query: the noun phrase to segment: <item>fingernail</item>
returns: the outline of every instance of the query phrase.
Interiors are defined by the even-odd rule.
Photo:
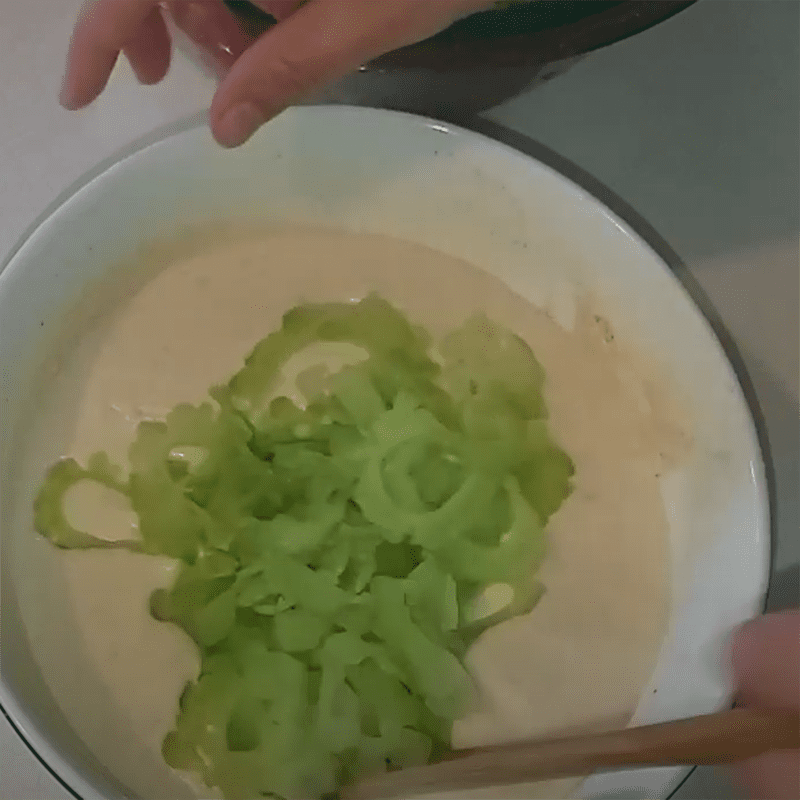
[[[253,103],[242,103],[227,111],[221,118],[217,126],[216,137],[220,144],[227,147],[236,147],[247,141],[266,120],[264,115]]]
[[[757,629],[752,620],[748,620],[734,629],[729,637],[728,644],[731,663],[734,674],[740,679],[749,669],[754,656],[758,651]]]
[[[737,636],[741,626],[737,625],[723,630],[716,641],[715,645],[709,649],[709,666],[712,670],[711,674],[718,676],[729,695],[735,691],[735,678],[733,666],[733,652]]]
[[[68,110],[75,110],[78,108],[77,99],[74,92],[69,85],[65,76],[65,78],[59,91],[59,102],[61,106]]]

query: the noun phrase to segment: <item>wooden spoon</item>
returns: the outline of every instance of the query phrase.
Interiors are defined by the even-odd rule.
[[[737,708],[732,710],[685,719],[609,732],[457,751],[445,760],[434,764],[385,773],[369,778],[343,790],[342,800],[373,800],[403,796],[410,797],[440,791],[473,789],[588,774],[597,770],[631,767],[730,763],[771,750],[800,748],[800,715],[795,711]]]

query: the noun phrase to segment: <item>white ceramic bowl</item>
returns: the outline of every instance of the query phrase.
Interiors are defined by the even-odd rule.
[[[88,283],[101,278],[144,243],[203,220],[265,218],[383,233],[418,242],[465,259],[502,278],[513,290],[541,305],[555,306],[576,287],[597,293],[618,335],[636,343],[661,361],[694,411],[696,447],[691,465],[666,490],[672,542],[673,611],[669,633],[650,685],[643,691],[634,722],[654,721],[715,710],[730,702],[721,643],[732,626],[762,610],[769,569],[769,505],[764,464],[754,424],[737,376],[709,323],[668,265],[642,237],[586,190],[540,162],[492,139],[420,118],[384,111],[339,107],[315,107],[286,111],[243,148],[229,152],[216,147],[199,119],[154,137],[96,170],[54,205],[9,256],[0,275],[0,363],[2,367],[2,616],[0,703],[35,753],[76,796],[89,800],[123,797],[123,790],[78,740],[56,706],[41,677],[20,622],[11,565],[20,543],[7,521],[18,498],[28,497],[31,489],[15,483],[14,454],[25,445],[22,424],[37,369],[51,346],[62,316]],[[582,796],[665,797],[686,773],[686,769],[659,768],[592,776],[583,786]],[[556,242],[566,257],[531,269],[530,251],[545,242]]]

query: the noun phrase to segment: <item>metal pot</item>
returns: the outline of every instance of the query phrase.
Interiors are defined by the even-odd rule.
[[[512,4],[505,8],[477,13],[458,22],[432,38],[389,53],[362,67],[359,71],[302,100],[306,103],[324,102],[376,106],[426,115],[452,121],[460,121],[563,73],[592,50],[614,43],[655,25],[692,5],[697,0],[539,0]],[[245,0],[225,0],[246,36],[253,40],[277,23],[272,17]]]

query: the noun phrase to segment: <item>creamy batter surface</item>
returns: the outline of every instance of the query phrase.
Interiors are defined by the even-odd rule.
[[[83,460],[95,450],[106,450],[121,465],[138,421],[162,416],[176,403],[202,401],[209,386],[229,378],[256,342],[280,324],[281,315],[296,302],[355,299],[376,290],[437,335],[461,324],[471,313],[481,310],[525,338],[546,370],[546,396],[553,436],[575,461],[574,492],[549,523],[549,554],[539,574],[547,592],[531,614],[492,628],[472,649],[469,661],[483,693],[484,707],[455,725],[454,745],[469,746],[555,732],[625,724],[655,664],[669,618],[669,529],[659,489],[659,477],[680,462],[692,438],[662,383],[647,372],[643,359],[619,341],[588,299],[577,298],[570,329],[510,291],[502,282],[466,263],[418,245],[378,236],[300,229],[243,232],[221,229],[144,253],[129,277],[88,296],[68,353],[54,361],[24,468],[37,485],[47,462],[64,453]],[[115,551],[62,552],[37,539],[19,547],[20,600],[33,648],[47,681],[71,723],[95,754],[124,785],[141,798],[211,796],[212,792],[169,770],[160,759],[160,742],[173,723],[180,689],[199,667],[193,645],[178,628],[152,620],[148,612],[149,593],[173,580],[176,565],[168,560]],[[67,503],[71,519],[93,533],[110,538],[135,534],[135,519],[119,500],[88,485],[77,487]],[[498,790],[503,797],[554,797],[574,791],[575,780]]]

